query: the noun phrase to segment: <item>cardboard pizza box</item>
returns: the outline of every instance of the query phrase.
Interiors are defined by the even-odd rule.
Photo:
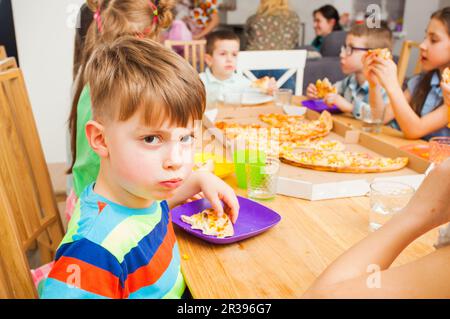
[[[409,161],[407,167],[397,171],[381,173],[368,173],[362,174],[340,173],[312,170],[281,163],[279,174],[277,193],[282,195],[311,200],[319,200],[348,197],[363,196],[369,192],[371,182],[378,180],[387,180],[403,182],[417,188],[421,183],[425,175],[424,174],[429,165],[429,162],[383,141],[380,137],[373,134],[369,134],[356,130],[340,121],[333,119],[333,131],[323,139],[328,140],[338,140],[344,143],[348,151],[366,152],[372,155],[388,157],[408,157]],[[216,122],[223,121],[235,123],[258,124],[267,126],[258,119],[258,114],[283,113],[283,109],[270,105],[261,105],[263,106],[232,108],[219,108],[205,115],[204,124],[206,128],[212,128],[216,139],[225,146],[228,158],[232,160],[232,152],[233,142],[227,139],[222,132],[214,126]],[[308,109],[304,117],[311,120],[319,119],[320,114]]]

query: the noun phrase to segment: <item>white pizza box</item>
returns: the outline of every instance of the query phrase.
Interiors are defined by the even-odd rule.
[[[409,162],[407,167],[397,171],[381,173],[355,174],[351,173],[340,173],[312,170],[281,163],[279,174],[277,194],[310,200],[318,200],[349,197],[363,196],[367,194],[370,188],[370,183],[379,180],[399,181],[417,188],[423,180],[425,171],[429,165],[428,161],[386,143],[376,136],[355,130],[340,121],[333,120],[333,130],[325,139],[331,139],[338,140],[344,143],[347,151],[355,151],[366,152],[373,155],[392,157],[409,157]],[[206,127],[214,127],[214,123],[221,121],[240,123],[261,123],[258,118],[258,114],[269,113],[282,113],[283,109],[270,105],[263,106],[220,109],[214,110],[214,114],[206,112],[204,121]],[[232,142],[227,140],[220,130],[216,129],[215,134],[217,140],[226,145],[227,150],[232,146]],[[307,110],[305,117],[312,120],[316,119],[321,115],[313,111]]]

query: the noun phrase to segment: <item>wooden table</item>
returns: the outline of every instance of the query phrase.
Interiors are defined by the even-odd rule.
[[[338,256],[368,235],[369,197],[358,197],[318,201],[309,201],[279,195],[272,201],[262,203],[278,212],[282,218],[281,222],[273,228],[262,234],[240,242],[223,246],[210,244],[194,237],[176,228],[181,256],[187,254],[188,260],[182,259],[182,270],[188,286],[194,298],[299,298],[328,265],[335,260]],[[435,230],[426,234],[411,244],[395,261],[394,266],[410,262],[433,251],[433,244],[438,236]],[[378,137],[398,146],[418,141],[406,141],[386,128]],[[234,175],[224,180],[234,187],[238,195],[246,196],[246,191],[237,188]],[[338,120],[347,121],[357,127],[359,123],[349,118],[337,116]]]

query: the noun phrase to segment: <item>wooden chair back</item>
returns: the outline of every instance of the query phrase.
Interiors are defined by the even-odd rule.
[[[10,69],[17,68],[17,64],[15,58],[13,57],[9,57],[11,58],[6,58],[2,60],[0,58],[0,72],[2,72]]]
[[[0,233],[8,232],[10,227],[17,230],[12,232],[16,242],[0,249],[0,257],[2,266],[0,271],[4,271],[4,277],[8,278],[10,285],[4,283],[3,287],[14,287],[10,292],[11,298],[34,297],[28,293],[33,289],[15,291],[16,284],[23,285],[24,273],[29,273],[30,269],[27,263],[20,261],[20,268],[16,265],[31,248],[37,247],[39,251],[40,262],[44,264],[53,260],[58,246],[63,236],[63,229],[46,163],[21,70],[16,68],[0,73],[0,150],[0,190],[2,197],[0,211]],[[17,261],[13,262],[13,254],[17,254]]]
[[[414,48],[419,49],[420,43],[408,40],[407,40],[403,42],[403,43],[398,63],[397,71],[398,75],[398,80],[401,85],[403,85],[406,75],[407,70],[409,65],[410,58],[412,49]],[[417,74],[421,72],[421,67],[420,60],[418,60],[415,65],[414,72],[413,74]]]
[[[4,46],[0,46],[0,61],[6,59],[7,57],[6,48]]]
[[[280,87],[295,74],[295,95],[302,95],[304,71],[307,55],[307,50],[269,50],[267,51],[243,51],[239,52],[237,64],[237,69],[253,81],[257,79],[251,71],[264,70],[269,70],[288,69],[277,81],[277,86]]]
[[[205,68],[205,58],[206,44],[206,40],[179,41],[171,40],[166,40],[164,43],[166,47],[167,47],[173,50],[177,48],[182,49],[184,58],[199,72],[204,72]]]

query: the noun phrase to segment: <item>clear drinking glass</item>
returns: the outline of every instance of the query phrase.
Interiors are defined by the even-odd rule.
[[[275,105],[278,107],[282,107],[285,105],[290,105],[292,100],[293,92],[291,89],[278,89],[278,90],[274,92],[274,97]]]
[[[263,163],[255,161],[248,163],[247,183],[247,187],[248,197],[259,200],[268,200],[273,199],[276,195],[277,189],[278,175],[280,164],[279,159],[272,157],[267,157]]]
[[[377,134],[381,133],[381,127],[382,127],[385,114],[386,106],[376,110],[371,109],[369,105],[365,105],[361,108],[362,130],[365,132],[373,133]]]
[[[430,161],[435,164],[439,164],[443,162],[445,160],[450,157],[450,137],[434,137],[430,139]]]
[[[370,185],[370,204],[371,208],[369,218],[369,230],[374,231],[378,229],[382,226],[395,214],[401,211],[407,204],[415,192],[414,188],[409,185],[400,182],[382,181],[375,182]]]

